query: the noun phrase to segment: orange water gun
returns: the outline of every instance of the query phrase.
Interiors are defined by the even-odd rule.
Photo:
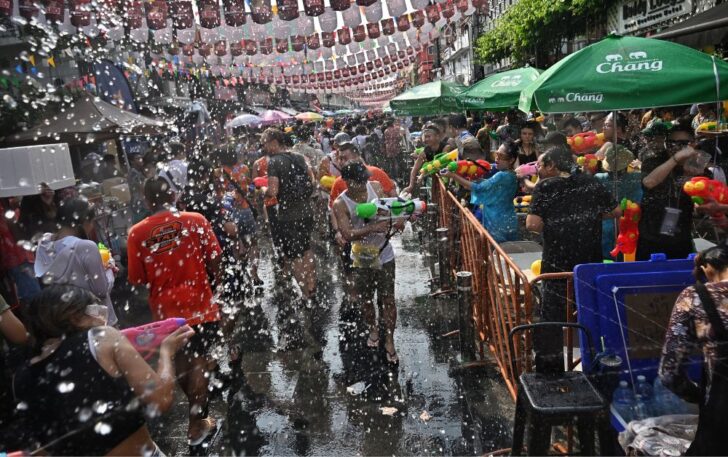
[[[619,233],[615,248],[609,253],[612,257],[616,258],[621,251],[625,262],[630,262],[635,261],[637,244],[639,237],[639,221],[641,217],[641,207],[637,204],[625,198],[623,198],[620,205],[623,213],[619,220]]]
[[[724,204],[728,203],[728,186],[719,181],[713,180],[706,177],[694,177],[683,185],[683,191],[690,196],[693,202],[698,205],[702,205],[710,199],[714,200],[718,203]],[[722,212],[718,212],[711,215],[714,219],[721,219],[726,216]]]
[[[466,160],[460,160],[456,162],[450,162],[445,170],[441,170],[441,174],[446,170],[454,173],[469,180],[473,180],[480,179],[485,176],[485,174],[491,171],[491,164],[486,161],[481,159],[476,161]]]
[[[574,153],[581,155],[591,150],[601,147],[606,141],[605,133],[586,132],[582,132],[567,138],[567,143]]]
[[[577,158],[577,164],[582,167],[583,170],[591,174],[595,174],[598,169],[599,160],[595,154],[586,154]]]

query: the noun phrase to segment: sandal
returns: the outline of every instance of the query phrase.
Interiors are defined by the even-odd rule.
[[[202,444],[216,431],[218,427],[218,423],[213,418],[207,417],[202,420],[205,426],[203,428],[203,433],[197,438],[193,440],[188,438],[188,446],[198,446]]]
[[[375,349],[379,347],[379,338],[372,338],[371,334],[370,334],[367,340],[367,347],[373,349]]]

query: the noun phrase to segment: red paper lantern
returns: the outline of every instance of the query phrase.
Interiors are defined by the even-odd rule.
[[[298,52],[302,51],[305,45],[306,41],[306,37],[305,37],[301,35],[296,35],[291,38],[291,47],[293,51]]]
[[[447,0],[447,1],[442,7],[442,16],[447,19],[449,19],[454,16],[455,12],[455,7],[453,1],[454,0]]]
[[[320,38],[318,32],[313,34],[306,37],[306,44],[308,48],[313,50],[318,49],[321,45],[321,43]]]
[[[201,56],[206,57],[210,56],[210,55],[212,51],[212,45],[204,43],[199,46],[198,50],[198,54]]]
[[[318,82],[323,82],[325,79],[325,74],[322,72],[318,73],[317,72],[316,78]]]
[[[13,4],[12,0],[0,0],[0,14],[8,17],[12,15],[13,9]]]
[[[384,59],[381,59],[382,64],[385,66],[386,66],[390,65],[391,61],[391,59],[389,55],[387,55],[382,58]]]
[[[393,18],[389,18],[381,21],[382,27],[382,31],[384,35],[391,35],[395,33],[395,27],[394,20]]]
[[[297,84],[296,85],[300,83],[300,76],[298,75],[294,75],[293,74],[292,79],[293,84]]]
[[[284,74],[283,79],[285,84],[290,84],[291,80],[291,76],[285,75]]]
[[[347,45],[352,42],[351,32],[349,28],[347,27],[343,27],[337,31],[339,44],[343,45]]]
[[[19,12],[22,17],[28,20],[30,20],[38,15],[39,9],[35,5],[35,0],[19,0]]]
[[[377,68],[381,68],[383,64],[381,58],[377,58],[374,62],[374,66]]]
[[[246,40],[244,40],[245,51],[247,55],[251,56],[257,54],[258,45],[257,41],[250,39]]]
[[[397,54],[395,53],[390,55],[391,62],[395,62],[400,59],[399,58]]]
[[[246,20],[245,5],[243,0],[223,0],[223,6],[225,22],[228,26],[235,27],[239,27],[245,24]],[[177,0],[173,0],[173,2]]]
[[[266,83],[269,84],[273,84],[274,80],[274,79],[273,75],[268,75],[266,78]]]
[[[321,37],[322,45],[330,48],[334,46],[335,44],[335,33],[333,32],[321,32]]]
[[[456,0],[456,5],[458,10],[462,13],[463,13],[469,9],[469,0]]]
[[[260,41],[259,46],[259,47],[261,54],[268,55],[272,53],[273,51],[273,39],[270,37]]]
[[[44,3],[46,19],[51,22],[63,23],[65,15],[63,0],[45,0]],[[12,0],[0,0],[0,14],[5,14],[3,5],[7,4],[11,9],[8,15],[12,13]]]
[[[171,56],[176,56],[180,54],[180,48],[178,44],[175,43],[168,45],[167,50],[168,54],[173,55]]]
[[[303,74],[305,75],[300,75],[301,81],[302,84],[306,84],[308,83],[308,79],[307,75]]]
[[[427,18],[429,22],[433,24],[440,20],[440,16],[439,5],[437,4],[431,4],[426,7]]]
[[[357,5],[366,7],[372,5],[378,1],[379,0],[356,0]]]
[[[486,0],[472,0],[472,5],[474,8],[482,13],[487,13],[488,7],[488,1]]]
[[[255,23],[262,24],[266,24],[272,20],[272,10],[270,0],[250,0],[251,15],[252,19]]]
[[[389,66],[387,66],[386,68],[385,66],[384,73],[385,75],[389,75],[391,72],[391,70]]]
[[[214,51],[216,55],[221,57],[227,54],[227,45],[226,40],[220,40],[215,42],[214,47]]]
[[[173,22],[173,26],[177,29],[188,29],[192,27],[194,23],[194,19],[192,2],[183,0],[175,0],[170,3],[170,12]]]
[[[381,35],[379,23],[368,23],[366,27],[367,27],[367,29],[368,35],[370,39],[375,39],[379,37]]]
[[[277,0],[278,16],[281,20],[290,21],[299,17],[298,4],[298,0]]]
[[[341,69],[341,77],[346,78],[347,78],[351,75],[350,74],[349,68],[345,67]]]
[[[402,32],[406,31],[410,29],[410,21],[408,16],[406,15],[402,15],[397,18],[397,30],[401,32]]]
[[[378,77],[380,78],[384,77],[385,73],[383,72],[385,71],[380,69],[377,73]]]
[[[397,65],[397,69],[402,70],[404,67],[404,65],[402,61],[398,61],[396,67]]]
[[[424,11],[418,10],[414,11],[411,15],[411,21],[413,25],[417,28],[419,28],[423,26],[425,22],[425,16],[423,12]]]
[[[411,46],[406,48],[406,54],[409,56],[414,54],[414,50]]]
[[[333,79],[333,73],[330,71],[326,71],[325,74],[325,80],[328,81],[332,81]]]
[[[359,25],[354,28],[353,35],[354,41],[359,42],[361,42],[365,40],[367,36],[366,31],[366,26],[364,25]]]
[[[415,61],[415,57],[414,55],[410,55],[409,57],[409,61],[410,63],[414,63]]]
[[[393,65],[389,65],[391,66],[389,67],[392,72],[396,72],[397,69],[397,65],[395,64],[391,64]]]
[[[357,75],[358,74],[358,70],[356,66],[350,66],[352,67],[348,67],[349,74],[353,76]]]
[[[142,26],[143,14],[142,5],[141,1],[137,0],[127,0],[125,10],[126,8],[125,14],[126,22],[127,26],[131,29],[137,29]]]
[[[370,74],[367,73],[364,77],[364,80],[367,82],[371,81],[372,78]]]
[[[203,28],[212,29],[220,26],[220,9],[217,0],[198,0],[198,8],[200,24]]]
[[[241,41],[236,41],[231,43],[230,44],[230,54],[234,57],[240,56],[243,54],[244,50],[244,43]]]
[[[366,70],[368,71],[372,71],[374,68],[374,63],[370,61],[366,62]]]
[[[336,81],[337,80],[341,79],[342,75],[342,71],[339,69],[335,69],[333,73],[333,77]]]
[[[365,64],[360,64],[358,67],[358,72],[364,74],[367,70],[367,68]]]
[[[351,1],[349,0],[330,0],[331,8],[335,11],[343,11],[347,9],[351,6]]]
[[[398,58],[400,59],[404,59],[406,58],[406,54],[404,50],[399,50],[397,53]]]
[[[190,56],[194,55],[195,50],[195,46],[194,43],[190,43],[186,44],[182,44],[182,54],[185,56]]]
[[[275,45],[277,54],[278,53],[284,53],[288,51],[288,39],[282,39],[276,38],[275,41],[276,45]]]
[[[325,12],[324,0],[304,0],[304,10],[306,15],[313,17],[321,15]]]
[[[146,9],[147,25],[150,30],[159,30],[167,27],[167,20],[168,8],[165,0],[153,0],[146,3]]]
[[[339,82],[338,81],[334,81],[333,83],[333,87],[336,88],[340,87],[339,86]]]
[[[326,88],[329,89],[333,89],[333,83],[331,82],[327,82],[326,84]]]
[[[89,26],[91,22],[91,0],[70,0],[69,5],[70,20],[72,25],[76,27],[80,27]]]

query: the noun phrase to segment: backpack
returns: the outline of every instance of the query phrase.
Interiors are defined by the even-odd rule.
[[[275,156],[282,158],[290,165],[291,169],[280,182],[280,187],[278,196],[278,200],[283,204],[287,202],[301,202],[309,199],[314,190],[313,184],[308,174],[308,167],[303,156],[297,154],[286,153]]]

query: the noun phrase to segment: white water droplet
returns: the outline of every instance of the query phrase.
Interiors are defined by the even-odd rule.
[[[103,435],[107,435],[112,432],[112,427],[108,424],[103,422],[99,422],[95,425],[94,430],[97,434]]]
[[[68,393],[73,391],[76,385],[72,382],[62,382],[58,384],[57,388],[60,393]]]

